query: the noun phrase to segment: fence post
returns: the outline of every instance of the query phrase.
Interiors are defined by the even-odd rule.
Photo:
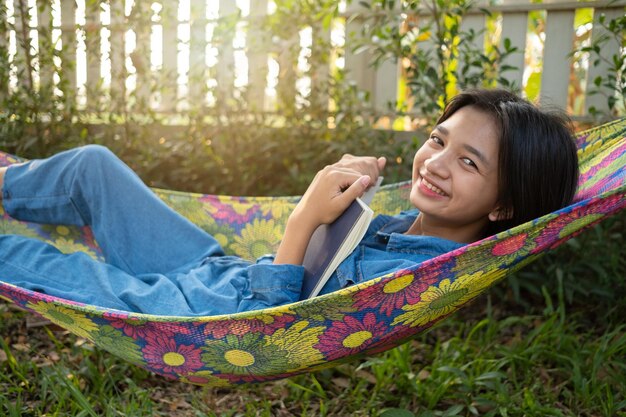
[[[548,104],[555,105],[563,109],[567,109],[568,88],[570,80],[570,59],[567,55],[573,50],[574,20],[574,9],[569,10],[550,10],[547,12],[545,36],[545,42],[543,54],[543,66],[541,78],[540,101],[543,104]]]
[[[206,55],[205,51],[207,43],[206,40],[206,3],[198,1],[191,1],[190,24],[190,55],[188,85],[188,98],[191,109],[201,109],[205,106],[207,86],[206,85],[207,72],[206,67]]]
[[[161,14],[162,30],[162,65],[160,77],[161,95],[160,106],[160,110],[164,112],[172,112],[176,110],[177,100],[178,95],[177,86],[178,70],[177,72],[178,53],[177,49],[178,45],[178,24],[177,7],[178,3],[173,1],[163,1]]]
[[[38,56],[39,77],[40,81],[39,88],[40,100],[48,102],[52,100],[54,92],[54,84],[53,77],[55,64],[53,59],[54,53],[53,49],[52,28],[52,9],[49,1],[39,0],[37,1],[38,23]]]
[[[482,55],[485,51],[484,42],[484,35],[486,24],[486,17],[482,10],[479,14],[467,14],[461,18],[460,31],[466,33],[474,32],[473,46],[479,50]],[[473,67],[469,69],[467,76],[471,77],[475,75],[480,74],[483,70]]]
[[[234,35],[231,30],[224,31],[225,20],[227,25],[231,25],[231,19],[236,15],[237,11],[236,3],[231,0],[220,0],[219,7],[219,17],[218,24],[216,29],[220,36],[217,42],[217,47],[219,52],[216,75],[217,87],[215,88],[216,106],[226,106],[229,99],[233,96],[235,63],[234,61],[233,38]]]
[[[265,92],[266,80],[268,69],[268,41],[267,30],[261,25],[267,14],[267,0],[257,0],[251,2],[247,41],[248,51],[248,75],[249,79],[248,90],[248,103],[252,112],[265,110]]]
[[[587,76],[587,86],[585,100],[585,113],[590,115],[590,109],[600,112],[609,114],[608,98],[602,94],[596,94],[590,95],[589,92],[592,88],[591,86],[597,77],[605,77],[610,71],[610,64],[604,60],[600,60],[596,66],[591,60]],[[612,20],[624,16],[624,7],[611,9],[596,8],[594,11],[594,19],[592,31],[592,43],[607,35],[607,31],[599,22],[599,18],[601,14],[605,14],[605,25]],[[604,57],[610,60],[613,55],[619,56],[620,52],[620,45],[618,41],[615,37],[610,37],[608,41],[602,45],[600,54]]]
[[[366,91],[372,95],[375,87],[375,72],[371,64],[372,58],[372,54],[365,50],[355,53],[354,48],[351,44],[354,41],[358,41],[363,19],[355,17],[356,14],[366,12],[369,10],[358,5],[358,2],[351,2],[348,6],[346,12],[348,19],[345,31],[345,61],[346,79],[355,83],[358,89]]]
[[[348,39],[356,37],[360,29],[359,19],[353,19],[346,27],[346,68],[348,71],[347,78],[355,81],[359,88],[369,92],[371,97],[371,101],[377,111],[386,111],[389,103],[396,105],[398,94],[398,81],[400,72],[400,68],[398,63],[392,60],[386,60],[381,62],[377,68],[373,68],[371,64],[372,60],[371,54],[362,52],[357,55],[350,50],[349,41]],[[348,17],[367,10],[353,3],[347,8]],[[401,2],[394,2],[394,11],[401,14]],[[400,30],[399,26],[396,30]]]
[[[85,4],[85,12],[86,24],[84,28],[87,63],[86,93],[87,101],[87,109],[93,111],[97,111],[102,103],[101,101],[102,95],[101,58],[101,41],[100,37],[101,33],[100,5],[100,1],[87,1]]]
[[[33,68],[31,50],[31,39],[29,31],[29,10],[27,0],[15,0],[14,5],[15,30],[16,46],[16,53],[13,63],[16,69],[16,73],[18,77],[22,76],[22,80],[18,78],[18,84],[22,84],[26,90],[30,90],[34,87],[33,74]]]
[[[524,11],[502,11],[502,30],[500,48],[504,49],[504,42],[507,38],[510,42],[510,47],[518,50],[508,56],[503,60],[502,65],[513,67],[507,71],[506,79],[512,83],[514,88],[522,89],[523,83],[524,65],[528,20],[528,12]]]
[[[152,13],[149,2],[143,1],[136,1],[131,13],[131,17],[137,16],[133,20],[136,39],[136,44],[135,49],[130,55],[136,74],[136,86],[135,95],[139,109],[146,110],[150,107],[151,93],[151,65],[150,54],[151,50],[150,39],[152,23],[151,18]]]
[[[125,65],[126,54],[125,51],[125,34],[126,28],[125,23],[124,0],[110,0],[110,49],[111,71],[111,111],[114,113],[125,113],[126,109],[126,79],[127,75]]]
[[[309,71],[311,79],[311,88],[310,99],[312,103],[324,109],[328,109],[329,100],[328,87],[328,82],[330,74],[330,64],[329,59],[323,59],[323,56],[330,57],[332,52],[331,38],[332,22],[331,27],[325,28],[321,22],[312,27],[311,61],[319,63],[318,67],[311,67]]]
[[[6,6],[3,2],[0,6],[0,82],[0,103],[3,103],[6,98],[8,97],[9,89],[10,74],[11,70],[9,58],[9,36],[10,36],[7,11]]]
[[[61,58],[63,65],[63,71],[60,72],[61,77],[59,87],[63,94],[64,101],[66,108],[76,107],[76,92],[77,84],[76,61],[76,47],[75,4],[74,0],[61,0],[61,35],[62,49]]]

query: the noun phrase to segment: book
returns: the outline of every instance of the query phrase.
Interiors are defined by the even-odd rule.
[[[380,176],[377,181],[361,198],[357,198],[333,223],[321,225],[315,230],[306,249],[302,265],[305,269],[300,300],[314,297],[318,294],[342,261],[352,253],[364,236],[373,217],[373,212],[369,205],[384,178]]]

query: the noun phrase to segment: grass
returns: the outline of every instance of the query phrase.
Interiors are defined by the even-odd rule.
[[[623,251],[626,213],[622,213],[578,237],[497,285],[471,305],[405,345],[379,355],[326,370],[272,383],[225,389],[203,388],[166,380],[126,363],[72,335],[44,327],[26,328],[27,313],[15,310],[6,303],[0,304],[0,415],[95,416],[379,416],[384,417],[443,416],[626,416],[626,261]]]

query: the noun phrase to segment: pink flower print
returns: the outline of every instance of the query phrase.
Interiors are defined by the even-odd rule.
[[[575,236],[585,229],[597,223],[607,215],[619,210],[626,205],[626,201],[622,195],[616,194],[603,199],[601,208],[595,206],[601,199],[595,199],[584,204],[575,206],[569,213],[562,213],[557,217],[546,224],[542,229],[541,233],[536,239],[537,246],[532,252],[538,252],[543,250],[555,248],[567,240]]]
[[[177,344],[172,337],[156,333],[152,333],[146,337],[147,345],[142,349],[143,356],[149,368],[157,373],[183,375],[197,371],[203,367],[201,359],[201,350],[191,345]]]
[[[126,335],[134,339],[142,339],[147,337],[152,334],[160,334],[168,336],[185,335],[191,334],[190,326],[186,323],[151,322],[144,319],[140,319],[132,317],[128,318],[113,316],[106,314],[102,317],[107,320],[108,320],[112,327],[121,330]]]
[[[229,202],[225,203],[221,201],[219,196],[208,195],[201,198],[201,201],[206,204],[208,211],[216,221],[229,224],[240,224],[249,223],[257,214],[260,210],[259,205],[252,205],[241,199],[233,198]]]
[[[534,248],[536,244],[533,240],[528,238],[528,233],[522,233],[517,235],[508,237],[495,241],[496,242],[491,249],[491,254],[499,258],[494,261],[501,265],[510,265],[514,263],[518,260],[528,255]]]
[[[354,295],[355,302],[354,305],[360,312],[367,308],[372,308],[377,310],[384,315],[389,316],[397,309],[401,309],[405,304],[414,304],[420,301],[421,294],[431,285],[437,280],[432,273],[428,276],[418,278],[412,273],[404,273],[406,274],[393,278],[384,280],[360,291]]]
[[[331,325],[319,338],[319,343],[314,346],[325,355],[327,360],[332,360],[359,353],[379,339],[380,335],[384,333],[387,329],[385,323],[376,321],[376,316],[373,312],[368,312],[361,318],[353,316],[347,316],[341,321],[335,321]]]

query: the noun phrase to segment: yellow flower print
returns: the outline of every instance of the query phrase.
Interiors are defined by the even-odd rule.
[[[267,346],[282,353],[292,368],[288,370],[291,371],[307,367],[311,365],[323,362],[323,356],[319,350],[313,347],[318,343],[319,337],[326,328],[322,326],[314,327],[309,327],[309,322],[305,320],[295,323],[287,329],[283,328],[278,330],[270,336],[266,337]]]
[[[2,295],[0,295],[0,300],[3,300],[8,302],[12,304],[15,302],[9,298]]]
[[[342,320],[345,315],[356,311],[357,309],[354,305],[354,300],[348,296],[341,296],[339,297],[328,297],[317,299],[313,302],[299,303],[292,308],[295,313],[300,317],[307,319],[313,322],[318,322],[322,323],[328,320],[335,321]]]
[[[603,214],[592,214],[579,218],[577,218],[572,221],[564,226],[562,230],[559,233],[559,238],[564,238],[583,228],[589,224],[603,217]]]
[[[0,219],[0,234],[12,234],[24,236],[24,237],[37,238],[41,239],[41,238],[35,229],[32,228],[23,223],[17,221],[6,219]],[[0,202],[0,217],[2,214],[2,205]]]
[[[396,214],[401,211],[410,209],[411,205],[408,198],[410,189],[409,187],[404,187],[400,188],[395,188],[386,190],[382,189],[377,193],[370,205],[372,209],[375,213],[388,214]]]
[[[69,254],[77,252],[84,252],[92,258],[97,260],[97,256],[95,252],[87,246],[83,244],[70,239],[67,239],[62,237],[54,240],[52,243],[58,250],[65,254]]]
[[[280,374],[288,365],[286,355],[280,350],[266,344],[263,335],[256,333],[248,333],[241,337],[233,335],[227,335],[224,339],[216,340],[208,340],[203,348],[202,361],[220,373],[240,375],[253,375],[260,376]]]
[[[453,281],[449,279],[445,279],[440,282],[438,286],[431,286],[421,295],[421,299],[418,303],[403,307],[404,313],[398,316],[391,325],[404,324],[413,327],[427,325],[433,321],[451,313],[455,311],[461,306],[479,294],[505,274],[505,270],[495,269],[486,273],[482,271],[469,275],[463,275]]]
[[[277,249],[282,237],[282,227],[275,224],[274,220],[265,220],[255,219],[252,224],[248,224],[242,231],[240,236],[234,236],[234,243],[229,247],[234,253],[246,259],[255,259],[263,255],[274,253]]]
[[[83,239],[83,230],[79,227],[63,225],[41,225],[41,229],[44,233],[49,235],[51,241],[61,238],[64,238],[68,240],[79,240]]]
[[[26,307],[37,312],[54,323],[64,328],[77,335],[92,340],[92,333],[97,331],[98,329],[97,325],[90,319],[83,314],[65,307],[42,301],[35,303],[28,302]]]
[[[141,365],[143,362],[140,348],[135,340],[130,337],[124,335],[123,332],[109,325],[102,325],[96,331],[92,333],[94,343],[99,346],[105,349],[111,353],[132,363]]]
[[[271,215],[271,218],[277,221],[282,221],[282,217],[287,217],[293,210],[296,204],[292,202],[279,200],[274,200],[262,206],[262,212],[264,216]]]

